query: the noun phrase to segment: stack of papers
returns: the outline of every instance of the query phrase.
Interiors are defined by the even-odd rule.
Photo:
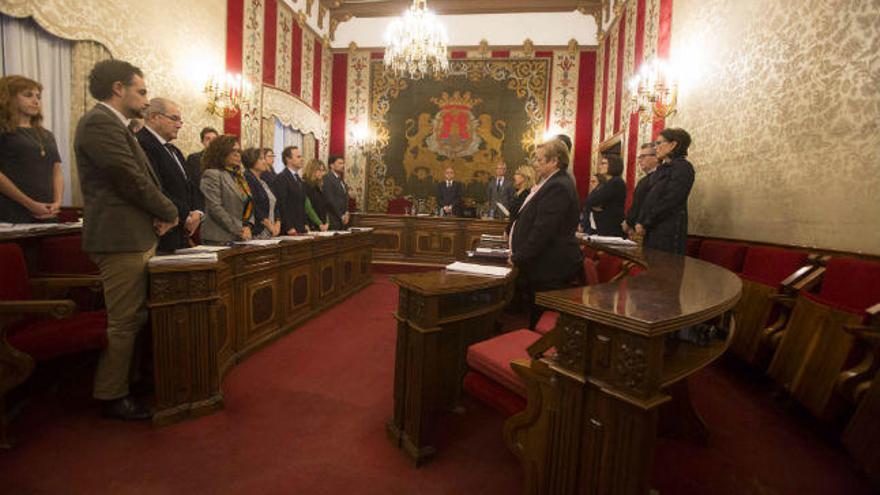
[[[307,234],[307,235],[315,237],[331,237],[339,233],[340,232],[334,231],[312,231]]]
[[[252,246],[270,246],[279,244],[282,240],[278,238],[274,238],[272,239],[256,239],[244,241],[236,241],[235,244],[237,245]]]
[[[589,236],[583,236],[587,239],[592,242],[603,244],[612,244],[624,246],[637,246],[637,243],[631,240],[622,238],[623,237],[605,236],[591,235]]]
[[[459,262],[455,262],[445,266],[446,270],[451,271],[485,276],[498,277],[505,277],[510,273],[511,269],[506,267],[489,266],[471,263]]]
[[[481,234],[481,240],[486,241],[505,241],[505,237],[502,235]]]
[[[481,247],[477,247],[475,251],[476,253],[481,254],[501,255],[508,256],[510,255],[510,250],[506,248],[495,248]]]
[[[371,232],[375,229],[372,227],[351,227],[350,230],[352,232]]]
[[[179,249],[175,250],[175,254],[183,254],[206,253],[215,253],[229,249],[230,249],[230,246],[201,245],[192,247]]]
[[[217,252],[212,253],[208,252],[206,253],[180,254],[156,256],[152,257],[148,262],[149,266],[161,266],[182,264],[203,263],[212,263],[217,262]]]
[[[284,241],[303,241],[310,240],[310,237],[306,235],[280,235],[282,236],[278,236],[274,239],[278,239]]]

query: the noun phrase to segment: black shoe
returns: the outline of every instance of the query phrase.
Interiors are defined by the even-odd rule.
[[[135,421],[140,420],[149,420],[152,416],[152,412],[145,406],[141,404],[129,395],[119,399],[104,402],[102,409],[102,414],[104,417]]]

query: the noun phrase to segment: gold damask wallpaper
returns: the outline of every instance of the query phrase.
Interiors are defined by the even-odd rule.
[[[114,57],[129,61],[143,70],[151,96],[163,96],[176,101],[181,105],[185,124],[180,133],[178,143],[185,153],[199,149],[198,134],[202,127],[209,125],[222,130],[222,119],[207,114],[204,109],[206,102],[202,90],[205,74],[223,70],[225,57],[226,2],[211,0],[190,0],[183,2],[172,0],[117,0],[110,2],[99,0],[1,0],[0,12],[17,17],[32,17],[45,29],[55,35],[67,39],[96,41],[106,46]]]
[[[678,113],[667,125],[685,127],[694,137],[690,155],[698,173],[690,201],[691,233],[705,235],[880,254],[880,77],[880,0],[795,0],[787,2],[704,0],[675,0],[673,10],[672,55],[682,69]]]

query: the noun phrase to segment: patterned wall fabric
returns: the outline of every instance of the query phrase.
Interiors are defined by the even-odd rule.
[[[672,45],[673,56],[690,62],[682,76],[678,113],[668,124],[686,128],[693,136],[691,157],[697,171],[697,181],[690,200],[691,232],[696,234],[880,254],[880,133],[880,1],[800,0],[789,2],[702,0],[675,0]]]

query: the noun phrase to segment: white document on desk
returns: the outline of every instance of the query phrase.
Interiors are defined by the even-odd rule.
[[[236,241],[235,244],[237,245],[252,246],[270,246],[279,244],[282,239],[274,238],[272,239],[255,239],[244,241]]]
[[[286,241],[303,241],[310,240],[312,237],[305,235],[282,235],[275,238],[276,239]]]
[[[213,263],[218,261],[217,253],[193,253],[191,254],[181,254],[154,256],[148,262],[149,266],[177,265],[178,264],[205,263]]]
[[[511,269],[506,267],[490,266],[472,263],[459,262],[455,262],[445,266],[446,270],[451,271],[475,275],[479,275],[495,277],[504,277],[510,274]]]
[[[510,213],[508,209],[500,202],[496,202],[496,205],[501,212],[507,217],[509,217]]]
[[[182,254],[205,253],[214,253],[230,249],[230,246],[210,245],[198,245],[191,247],[187,248],[183,248],[175,250],[175,254]]]
[[[602,244],[611,244],[625,246],[635,246],[638,244],[632,240],[621,238],[623,237],[605,236],[591,235],[586,237],[590,241]]]

